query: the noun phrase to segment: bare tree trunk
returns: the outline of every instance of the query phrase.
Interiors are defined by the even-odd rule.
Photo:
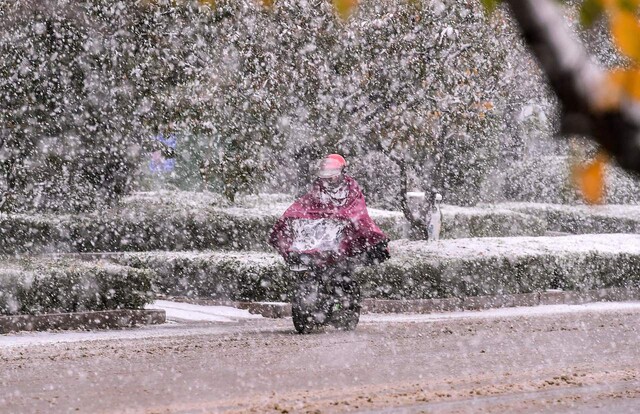
[[[400,186],[398,194],[398,199],[400,203],[401,210],[410,224],[412,229],[419,238],[424,240],[428,240],[428,226],[424,219],[416,216],[410,208],[407,197],[408,185],[407,165],[404,159],[397,159],[396,162],[400,169]]]
[[[442,194],[446,197],[448,189],[446,187],[446,169],[447,161],[446,154],[447,142],[452,135],[448,133],[448,129],[446,125],[440,133],[440,135],[436,141],[436,156],[432,177],[432,187]]]
[[[577,134],[586,135],[599,144],[612,155],[621,167],[640,175],[640,104],[631,100],[623,100],[619,105],[612,107],[604,104],[608,88],[604,70],[593,63],[581,43],[572,37],[563,20],[561,10],[550,0],[505,0],[522,31],[522,36],[537,58],[562,106],[562,132],[566,134]]]

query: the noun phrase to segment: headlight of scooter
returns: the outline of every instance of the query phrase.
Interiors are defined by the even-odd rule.
[[[300,254],[295,256],[295,260],[292,259],[290,263],[290,270],[297,272],[304,272],[308,270],[311,266],[312,260],[312,256],[304,254]]]
[[[304,265],[310,265],[312,262],[312,258],[311,256],[306,254],[303,254],[299,256],[300,263]]]

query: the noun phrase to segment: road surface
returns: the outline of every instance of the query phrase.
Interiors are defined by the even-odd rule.
[[[527,308],[431,315],[366,315],[354,333],[330,329],[303,337],[294,333],[290,319],[276,320],[227,316],[226,319],[176,320],[163,326],[106,332],[34,333],[0,336],[0,413],[214,413],[218,412],[295,413],[365,412],[370,413],[552,413],[573,412],[640,413],[640,303],[625,303]]]

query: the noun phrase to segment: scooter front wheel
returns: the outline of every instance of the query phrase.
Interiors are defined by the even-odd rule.
[[[361,297],[360,288],[356,281],[350,280],[347,282],[342,284],[339,288],[340,295],[336,295],[337,300],[336,307],[339,308],[334,311],[333,319],[335,327],[342,330],[350,331],[355,330],[359,322],[361,307],[360,303]]]
[[[319,287],[317,283],[309,282],[299,284],[294,294],[292,302],[292,317],[294,326],[297,332],[301,334],[309,334],[318,324],[315,315],[318,311],[319,293]]]
[[[308,334],[312,332],[314,325],[310,316],[310,315],[294,303],[292,306],[292,317],[295,330],[300,334]]]

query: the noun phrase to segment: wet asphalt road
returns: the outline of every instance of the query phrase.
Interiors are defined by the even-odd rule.
[[[290,319],[279,320],[259,319],[231,323],[197,322],[171,323],[163,326],[102,333],[27,334],[0,337],[0,413],[200,413],[217,412],[330,413],[334,412],[479,413],[640,412],[640,307],[615,309],[593,309],[570,313],[512,314],[485,316],[476,313],[454,318],[430,318],[425,316],[367,315],[354,333],[330,329],[303,337],[294,333]]]

